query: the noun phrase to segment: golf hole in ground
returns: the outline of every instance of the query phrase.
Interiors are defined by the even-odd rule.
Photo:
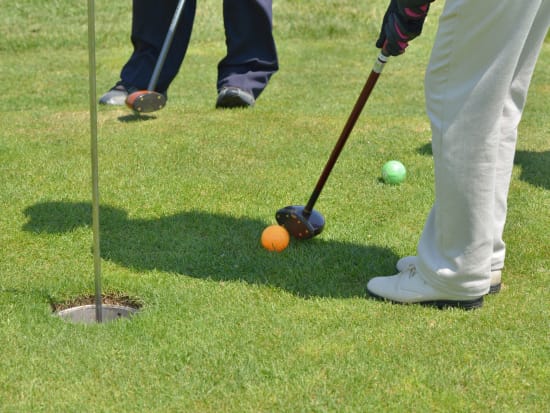
[[[83,296],[65,303],[56,304],[52,305],[55,315],[68,322],[75,323],[93,324],[97,322],[96,313],[95,296]],[[130,318],[138,312],[142,305],[139,301],[126,296],[107,295],[102,297],[101,316],[102,314],[102,323],[109,322],[121,319],[126,319]]]

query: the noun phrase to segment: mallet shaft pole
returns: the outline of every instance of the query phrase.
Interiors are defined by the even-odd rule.
[[[152,91],[156,88],[160,73],[163,67],[174,36],[175,31],[179,21],[183,8],[184,8],[185,0],[180,0],[175,11],[164,42],[148,86],[147,90]]]
[[[387,60],[387,56],[382,53],[380,53],[368,78],[360,94],[348,119],[319,179],[314,190],[311,195],[310,198],[303,211],[304,215],[309,216],[343,148],[353,129],[356,122],[370,95]]]

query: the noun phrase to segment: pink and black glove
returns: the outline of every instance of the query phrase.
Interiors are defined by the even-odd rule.
[[[378,39],[376,43],[376,47],[382,49],[390,55],[397,56],[405,52],[409,41],[417,37],[421,34],[423,25],[428,12],[430,4],[433,0],[391,0],[383,19],[381,31]]]

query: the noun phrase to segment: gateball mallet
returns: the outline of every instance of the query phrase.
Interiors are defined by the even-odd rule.
[[[131,93],[126,99],[126,104],[129,108],[138,113],[147,113],[156,111],[162,109],[166,103],[166,95],[155,91],[160,74],[163,67],[174,36],[175,30],[179,22],[185,2],[185,0],[180,0],[175,11],[160,53],[158,58],[152,75],[148,85],[147,90],[141,90]]]
[[[377,58],[373,67],[347,121],[324,169],[321,174],[308,202],[305,206],[294,205],[285,207],[277,211],[275,216],[278,223],[286,228],[291,235],[298,239],[309,239],[321,233],[325,225],[325,219],[322,214],[315,210],[313,208],[336,162],[346,142],[380,75],[389,57],[382,51]]]

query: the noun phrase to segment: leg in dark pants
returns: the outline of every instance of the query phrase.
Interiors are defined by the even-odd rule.
[[[266,86],[270,78],[278,69],[278,64],[276,48],[272,32],[272,0],[224,0],[223,5],[224,24],[226,37],[227,55],[218,63],[218,80],[217,85],[218,91],[227,86],[237,87],[253,94],[254,98],[258,97]]]
[[[150,80],[178,2],[177,0],[163,0],[164,5],[160,5],[156,0],[133,0],[132,41],[134,48],[132,55],[121,71],[122,84],[146,90]],[[165,93],[178,72],[186,53],[191,36],[196,8],[196,0],[186,0],[181,19],[176,29],[171,47],[168,54],[157,84],[156,91]]]

